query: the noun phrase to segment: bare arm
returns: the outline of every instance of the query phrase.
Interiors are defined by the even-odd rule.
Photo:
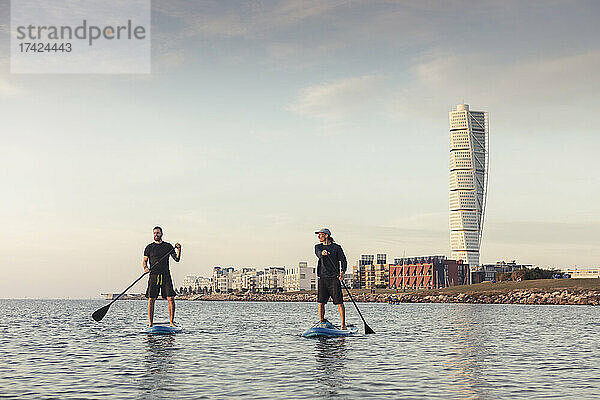
[[[144,271],[145,272],[149,272],[148,265],[147,267],[148,261],[148,256],[144,256],[143,259],[142,264]]]

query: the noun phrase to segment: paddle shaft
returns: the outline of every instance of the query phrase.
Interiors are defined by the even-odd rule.
[[[121,293],[106,306],[104,307],[109,307],[123,295],[132,287],[139,281],[155,267],[164,259],[169,256],[173,252],[169,252],[159,260],[152,266],[149,269],[149,271],[145,272]]]
[[[343,279],[341,279],[341,282],[348,294],[358,313],[362,320],[365,326],[365,331],[368,331],[365,333],[374,333],[374,331],[369,327],[364,318],[357,305],[352,296]]]

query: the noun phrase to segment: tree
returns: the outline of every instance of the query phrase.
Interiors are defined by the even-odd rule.
[[[520,281],[524,279],[525,277],[525,271],[524,269],[520,269],[512,272],[511,276],[511,280],[516,281]]]
[[[511,275],[510,273],[498,272],[496,276],[496,280],[499,282],[507,281],[511,279]]]
[[[510,276],[513,281],[529,280],[546,279],[552,279],[553,275],[559,272],[558,270],[550,270],[542,269],[538,267],[533,268],[524,268],[517,270],[513,271],[513,272]]]

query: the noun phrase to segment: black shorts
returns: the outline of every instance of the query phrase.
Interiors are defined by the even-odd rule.
[[[164,300],[168,297],[174,297],[176,294],[173,285],[171,277],[169,272],[164,273],[151,274],[149,277],[148,286],[145,296],[148,298],[156,299],[161,292]]]
[[[343,297],[341,287],[341,283],[338,277],[318,277],[318,302],[321,303],[326,304],[331,296],[334,305],[343,304]]]

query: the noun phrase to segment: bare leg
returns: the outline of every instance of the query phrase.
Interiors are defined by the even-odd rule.
[[[326,305],[322,303],[318,303],[318,307],[319,321],[322,322],[324,321],[325,306]]]
[[[148,299],[148,310],[149,326],[151,327],[153,324],[154,307],[155,301],[157,299],[149,298]]]
[[[170,326],[176,326],[174,321],[175,309],[175,304],[174,297],[170,296],[172,297],[167,297],[169,308]]]
[[[341,320],[341,329],[346,329],[345,318],[345,306],[343,303],[338,305],[338,309],[340,314]]]

